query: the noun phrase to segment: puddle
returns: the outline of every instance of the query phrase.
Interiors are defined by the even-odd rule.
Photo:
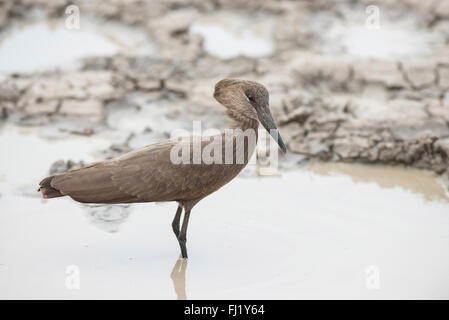
[[[28,185],[34,189],[53,161],[62,158],[93,160],[92,151],[108,147],[112,139],[105,136],[79,137],[52,140],[40,138],[34,130],[5,127],[0,137],[0,149],[9,151],[0,158],[2,179],[0,183],[0,298],[83,298],[232,299],[361,298],[449,298],[449,251],[449,201],[431,173],[416,170],[343,164],[312,163],[309,168],[286,172],[280,177],[238,178],[202,201],[194,209],[189,226],[188,244],[190,257],[188,264],[178,261],[179,247],[170,228],[177,205],[135,204],[128,206],[85,206],[64,197],[47,201],[14,192],[17,186]],[[80,267],[80,290],[66,289],[66,267],[72,265]],[[382,290],[369,290],[366,286],[368,267],[375,265],[381,272]]]
[[[332,163],[312,162],[309,167],[310,171],[319,175],[326,176],[333,176],[337,175],[350,177],[353,182],[358,183],[374,183],[383,188],[395,188],[402,189],[421,196],[428,201],[437,200],[444,200],[449,202],[449,196],[444,187],[439,181],[437,175],[433,172],[397,166],[384,166],[342,163]]]
[[[232,12],[223,11],[215,13],[204,15],[196,19],[190,28],[190,33],[202,35],[204,39],[204,50],[210,54],[224,59],[236,57],[241,55],[253,58],[265,57],[271,55],[275,49],[275,45],[273,36],[275,21],[272,17],[254,15],[248,16]]]
[[[71,30],[65,27],[64,18],[49,21],[39,20],[32,22],[17,22],[0,36],[0,72],[7,73],[19,72],[28,73],[53,69],[69,70],[78,68],[77,64],[80,59],[95,56],[110,56],[118,53],[131,54],[150,54],[155,50],[151,42],[143,31],[114,22],[108,22],[91,19],[83,16],[79,30]]]
[[[445,44],[444,35],[426,28],[420,18],[412,15],[404,16],[403,14],[399,16],[392,10],[388,11],[380,9],[379,28],[372,28],[372,24],[366,22],[369,15],[365,13],[365,7],[349,8],[343,7],[341,11],[341,15],[337,17],[329,15],[320,14],[312,18],[311,27],[315,31],[316,37],[312,44],[312,49],[326,53],[344,53],[355,56],[383,59],[391,59],[426,56],[439,49],[443,48]]]
[[[111,140],[104,136],[96,135],[88,137],[78,136],[73,136],[68,139],[44,139],[39,137],[39,128],[23,128],[8,124],[2,127],[0,133],[0,150],[8,150],[0,155],[0,192],[7,190],[14,191],[18,188],[23,188],[35,191],[35,185],[41,180],[43,175],[47,175],[50,167],[53,162],[60,159],[77,161],[82,160],[89,162],[97,160],[94,156],[95,151],[104,149],[110,146]],[[33,155],[32,159],[29,155]]]

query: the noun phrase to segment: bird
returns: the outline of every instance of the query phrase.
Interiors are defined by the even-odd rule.
[[[238,175],[247,164],[256,147],[259,122],[266,129],[277,143],[282,152],[286,153],[286,147],[280,135],[269,108],[269,92],[263,85],[255,81],[226,78],[216,83],[213,96],[218,102],[226,108],[226,114],[232,121],[231,125],[219,134],[208,136],[198,136],[180,137],[148,145],[115,158],[93,163],[78,169],[47,177],[39,183],[39,190],[46,199],[68,196],[74,200],[83,203],[112,204],[151,202],[178,202],[178,207],[171,225],[180,247],[182,258],[188,259],[186,243],[188,225],[191,211],[198,202],[225,185]],[[181,225],[181,216],[184,209],[184,217]],[[178,158],[181,153],[182,161]]]

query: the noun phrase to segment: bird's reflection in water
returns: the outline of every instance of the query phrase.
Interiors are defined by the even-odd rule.
[[[83,204],[81,205],[84,210],[89,222],[98,228],[106,232],[110,233],[114,233],[119,231],[119,227],[125,222],[126,222],[130,214],[130,205],[114,205],[92,204]]]
[[[91,224],[106,232],[113,233],[118,232],[120,225],[127,221],[130,214],[130,205],[107,205],[83,204],[82,206]],[[178,300],[187,300],[186,292],[185,279],[187,264],[187,259],[183,259],[180,255],[173,268],[170,276],[173,282],[174,287]]]
[[[187,259],[184,259],[180,257],[176,262],[173,268],[171,273],[171,277],[177,297],[178,300],[187,300],[185,282],[185,277],[187,265]]]

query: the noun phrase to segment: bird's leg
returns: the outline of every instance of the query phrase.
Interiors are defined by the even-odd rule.
[[[188,258],[187,254],[186,241],[187,230],[190,213],[190,210],[189,210],[185,212],[185,213],[181,230],[180,235],[179,233],[178,241],[180,245],[182,257],[183,258],[187,259]]]
[[[180,231],[180,220],[182,211],[182,207],[180,206],[179,205],[175,216],[172,223],[172,228],[175,235],[177,239],[178,239]]]

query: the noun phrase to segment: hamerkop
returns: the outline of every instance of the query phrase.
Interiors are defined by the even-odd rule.
[[[265,87],[257,82],[233,79],[224,79],[215,84],[214,98],[227,108],[227,114],[234,122],[231,127],[218,135],[175,139],[149,145],[116,158],[92,164],[83,168],[48,177],[41,181],[39,190],[45,198],[68,196],[77,201],[85,203],[117,204],[122,203],[176,201],[179,205],[172,224],[173,230],[178,240],[183,258],[187,258],[186,235],[191,210],[200,200],[219,189],[233,179],[245,167],[255,148],[259,121],[272,136],[284,153],[286,148],[279,134],[269,109],[269,94]],[[173,155],[179,156],[179,151],[187,150],[187,156],[181,162],[174,159]],[[183,208],[185,212],[181,230],[179,225]],[[205,153],[209,158],[204,157]]]

